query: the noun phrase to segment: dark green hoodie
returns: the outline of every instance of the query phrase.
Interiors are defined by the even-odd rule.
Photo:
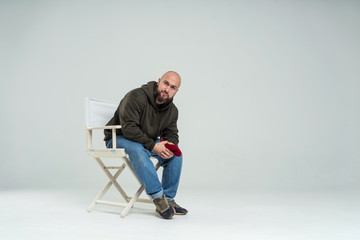
[[[129,140],[140,143],[151,152],[155,144],[154,141],[159,137],[175,144],[178,145],[178,131],[177,127],[178,111],[176,107],[172,101],[162,105],[157,105],[155,100],[157,85],[156,81],[151,81],[139,88],[135,89],[126,94],[124,98],[121,101],[112,119],[106,125],[122,125],[121,129],[116,130],[116,135],[122,135]],[[111,130],[104,130],[105,136],[104,141],[108,142],[112,138]]]

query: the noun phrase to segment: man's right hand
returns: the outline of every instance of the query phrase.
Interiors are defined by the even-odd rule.
[[[152,151],[164,159],[168,159],[174,156],[174,154],[167,148],[165,146],[166,143],[171,143],[167,141],[164,141],[156,143]]]

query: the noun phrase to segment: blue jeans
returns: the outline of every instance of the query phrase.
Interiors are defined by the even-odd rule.
[[[153,152],[151,152],[144,148],[142,144],[135,142],[131,141],[120,135],[116,137],[116,142],[117,148],[124,148],[126,152],[130,158],[130,163],[133,170],[135,174],[139,180],[144,186],[147,194],[153,199],[160,198],[164,193],[166,197],[170,201],[174,200],[178,187],[181,173],[182,165],[182,156],[178,157],[174,156],[169,159],[164,159],[157,155]],[[156,171],[154,165],[150,159],[150,157],[155,157],[163,168],[162,181],[160,182]],[[111,138],[107,145],[108,149],[112,147],[112,140]],[[160,141],[159,138],[155,143]]]

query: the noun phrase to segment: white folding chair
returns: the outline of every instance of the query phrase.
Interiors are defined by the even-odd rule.
[[[138,180],[131,167],[129,157],[123,148],[116,148],[116,130],[122,127],[119,125],[109,126],[105,126],[113,116],[119,104],[98,99],[86,97],[85,100],[86,124],[86,138],[87,140],[86,153],[94,158],[105,173],[109,179],[109,181],[103,190],[102,189],[88,208],[89,213],[95,208],[97,204],[101,204],[113,206],[118,206],[125,207],[121,213],[121,217],[125,217],[136,202],[152,203],[151,199],[139,198],[145,187],[140,182],[140,187],[132,197],[129,197],[117,181],[117,179],[124,169],[128,167],[135,177]],[[111,129],[112,131],[113,144],[112,148],[106,148],[105,146],[97,149],[93,148],[93,130],[98,130],[102,131],[105,129]],[[104,196],[112,185],[115,187],[125,200],[125,202],[119,202],[103,200]],[[107,166],[105,163],[104,158],[117,158],[121,159],[119,164],[116,166]],[[118,170],[113,174],[108,170],[112,169]],[[155,166],[156,170],[159,168],[160,164],[158,162]]]

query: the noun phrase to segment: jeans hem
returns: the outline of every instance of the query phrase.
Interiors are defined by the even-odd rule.
[[[150,196],[152,199],[156,199],[160,197],[164,194],[163,191],[164,190],[162,190],[158,192],[153,194],[150,194]]]

